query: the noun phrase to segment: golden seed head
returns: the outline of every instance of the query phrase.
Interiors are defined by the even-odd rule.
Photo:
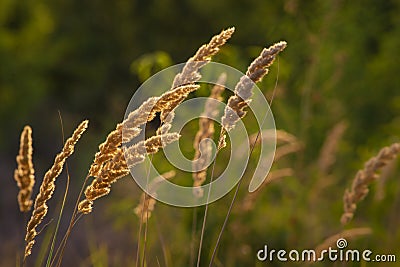
[[[33,151],[32,144],[32,130],[30,126],[25,126],[21,134],[20,141],[20,147],[18,156],[16,158],[17,164],[17,168],[14,172],[14,178],[19,188],[18,198],[17,196],[19,207],[21,212],[26,212],[30,210],[32,205],[32,199],[31,201],[32,192],[35,182],[34,169],[32,161],[32,155]]]

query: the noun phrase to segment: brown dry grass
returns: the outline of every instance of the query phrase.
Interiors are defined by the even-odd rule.
[[[185,65],[181,73],[177,74],[174,79],[172,88],[159,97],[152,97],[148,99],[138,108],[130,113],[125,120],[117,125],[116,129],[109,134],[106,139],[99,147],[89,171],[89,176],[95,177],[92,183],[86,188],[85,193],[86,198],[79,203],[78,210],[85,214],[92,212],[93,201],[98,198],[109,194],[111,188],[111,184],[129,173],[128,168],[143,161],[146,154],[156,152],[165,145],[180,138],[178,134],[168,134],[174,116],[173,111],[181,102],[185,100],[190,93],[198,89],[199,85],[194,84],[201,76],[198,71],[202,67],[208,63],[213,55],[215,55],[231,36],[234,32],[234,28],[228,28],[212,38],[209,43],[202,46],[196,53]],[[125,150],[125,155],[129,155],[127,159],[124,158],[124,152],[122,148],[123,143],[127,143],[140,134],[142,125],[154,119],[157,113],[160,113],[161,125],[157,131],[157,135],[133,145]]]
[[[35,201],[34,208],[32,215],[27,225],[27,232],[25,238],[26,244],[24,256],[24,259],[30,255],[33,246],[35,242],[35,238],[38,233],[36,229],[42,221],[46,215],[48,210],[47,202],[52,196],[54,192],[55,188],[55,181],[57,177],[61,174],[64,164],[66,160],[74,151],[75,144],[77,143],[81,136],[86,130],[89,122],[85,120],[78,126],[70,138],[67,139],[62,150],[55,158],[54,164],[52,166],[46,173],[41,184],[39,193],[36,197]]]
[[[182,72],[176,75],[173,82],[172,87],[173,88],[186,84],[190,84],[195,82],[199,80],[201,76],[198,71],[201,68],[209,62],[211,61],[211,57],[218,53],[220,49],[231,37],[236,28],[232,27],[224,30],[219,34],[213,37],[212,38],[209,43],[204,45],[199,48],[195,55],[188,60],[183,69]]]
[[[214,122],[212,118],[214,118],[218,115],[218,111],[215,106],[216,102],[213,100],[222,100],[221,95],[224,90],[224,85],[226,81],[226,74],[221,74],[217,81],[216,85],[212,89],[210,95],[205,104],[204,112],[199,119],[199,128],[196,134],[194,139],[193,146],[195,153],[192,166],[195,171],[192,174],[194,182],[193,185],[193,192],[196,197],[202,197],[204,192],[200,186],[205,182],[207,173],[207,164],[211,158],[212,147],[210,142],[202,142],[203,140],[208,139],[212,139],[214,134]]]
[[[329,247],[337,248],[336,247],[336,243],[340,238],[349,239],[353,239],[360,236],[368,235],[372,233],[372,229],[365,227],[361,228],[356,228],[345,230],[339,233],[333,235],[327,238],[320,244],[314,249],[315,253],[317,256],[321,255],[322,251],[325,250],[329,249]]]
[[[357,207],[357,203],[365,198],[369,191],[368,187],[370,183],[371,183],[379,178],[379,175],[376,173],[380,170],[395,158],[397,157],[400,152],[400,143],[395,143],[391,145],[383,148],[379,152],[377,156],[373,157],[365,163],[364,168],[358,171],[353,181],[350,189],[346,189],[343,197],[344,205],[344,212],[341,218],[342,225],[348,223],[353,217]]]
[[[252,89],[255,83],[261,81],[264,76],[268,73],[268,69],[273,63],[277,55],[286,48],[287,44],[284,40],[264,49],[259,56],[250,64],[246,73],[235,86],[234,95],[229,98],[224,114],[222,118],[222,125],[227,132],[233,129],[237,121],[245,116],[246,112],[245,113],[244,109],[248,104],[251,100],[252,93]]]
[[[212,38],[209,43],[201,46],[194,56],[189,59],[183,68],[181,73],[177,74],[170,89],[159,97],[150,97],[120,123],[116,127],[99,146],[99,150],[95,155],[80,195],[84,192],[85,198],[79,202],[79,197],[67,232],[56,253],[60,265],[66,243],[73,226],[80,217],[76,213],[87,214],[91,212],[95,200],[110,193],[112,184],[129,173],[129,168],[144,161],[146,155],[155,153],[168,144],[177,141],[181,136],[177,133],[169,133],[174,115],[174,109],[184,101],[190,94],[198,89],[199,85],[195,84],[201,77],[199,70],[208,63],[233,34],[235,28],[228,28]],[[24,262],[31,253],[38,232],[36,230],[48,212],[47,202],[53,195],[55,188],[55,181],[62,171],[65,161],[74,151],[74,146],[88,126],[88,120],[80,124],[71,137],[67,140],[61,153],[56,156],[54,164],[45,175],[35,202],[34,210],[27,227]],[[264,49],[259,57],[255,59],[236,86],[235,95],[228,100],[229,111],[225,110],[222,120],[228,130],[233,128],[236,121],[232,120],[233,116],[230,111],[238,113],[236,117],[242,118],[247,113],[243,110],[251,99],[253,83],[261,80],[264,75],[268,73],[268,68],[273,62],[278,53],[286,47],[286,42],[280,42],[267,49]],[[155,178],[148,186],[148,190],[154,195],[143,194],[140,203],[134,211],[141,216],[142,222],[147,222],[154,208],[157,187],[166,179],[170,179],[176,174],[172,171]],[[205,138],[212,138],[214,133],[213,120],[201,118],[199,131],[196,135],[194,145],[196,152],[195,159],[199,159],[201,150],[205,154],[205,158],[210,157],[211,153],[210,147],[199,148]],[[33,177],[33,165],[28,163],[32,152],[30,134],[29,129],[24,131],[21,140],[21,157],[17,159],[19,165],[28,165],[19,169],[30,168]],[[132,144],[128,144],[140,134],[144,125],[155,118],[158,113],[160,116],[161,124],[154,135],[145,140]],[[194,174],[194,186],[199,186],[205,181],[207,170],[203,161],[199,162],[199,171]],[[210,98],[219,100],[224,89],[223,85],[227,77],[221,76],[211,93]],[[205,107],[204,115],[211,117],[217,116],[214,104],[208,101]],[[85,190],[85,185],[89,176],[94,178]],[[27,185],[31,193],[33,183]],[[224,135],[222,135],[219,144],[223,143]]]
[[[143,192],[140,199],[140,203],[138,205],[134,210],[135,214],[141,219],[142,223],[147,223],[147,222],[150,217],[156,203],[156,198],[155,200],[152,196],[158,195],[157,194],[157,190],[162,183],[173,178],[176,174],[175,171],[171,171],[164,173],[157,177],[152,180],[148,185],[146,189],[147,194]]]
[[[17,168],[14,173],[14,178],[19,188],[18,196],[17,196],[19,207],[21,212],[28,212],[31,208],[33,201],[31,200],[32,192],[35,183],[34,168],[32,161],[32,155],[33,151],[32,144],[32,130],[30,126],[25,126],[21,134],[20,141],[20,147],[18,156],[16,158],[17,164]]]
[[[89,176],[95,177],[85,191],[85,199],[78,203],[78,211],[84,214],[91,213],[95,200],[110,193],[112,184],[129,173],[129,168],[144,161],[146,155],[155,153],[168,144],[177,141],[181,136],[177,133],[169,133],[174,115],[174,109],[184,101],[190,94],[200,87],[195,84],[201,77],[199,71],[219,50],[233,34],[235,28],[230,28],[213,37],[209,43],[201,47],[192,58],[188,60],[181,73],[176,76],[170,89],[159,97],[151,97],[135,110],[108,135],[106,139],[99,147],[89,171]],[[218,149],[224,146],[225,132],[234,128],[237,121],[246,115],[245,109],[251,100],[253,85],[264,77],[278,54],[286,48],[286,42],[279,42],[264,50],[250,65],[246,73],[236,85],[234,94],[229,100],[222,119],[222,129]],[[65,161],[74,151],[74,147],[89,124],[85,121],[80,124],[71,137],[66,142],[62,152],[56,156],[54,164],[46,174],[40,187],[40,191],[36,198],[33,213],[27,226],[25,258],[30,255],[38,233],[36,230],[48,212],[47,202],[53,195],[55,188],[55,181],[62,171]],[[368,194],[368,185],[379,178],[378,172],[400,153],[400,144],[396,143],[382,149],[377,156],[367,161],[364,168],[357,173],[350,190],[346,190],[344,197],[344,213],[341,220],[344,225],[353,218],[357,203]],[[20,150],[17,158],[18,168],[15,172],[15,178],[20,189],[18,200],[21,212],[29,210],[32,204],[31,197],[34,180],[34,171],[32,161],[32,140],[30,127],[26,126],[22,132]],[[206,181],[207,171],[205,164],[211,156],[211,144],[200,141],[214,136],[214,125],[212,119],[200,118],[198,131],[193,144],[195,151],[194,160],[204,156],[204,160],[195,162],[193,167],[199,171],[193,173],[194,193],[201,198],[203,192],[195,189]],[[327,137],[320,154],[318,165],[321,174],[327,174],[334,162],[337,145],[347,126],[344,122],[339,122]],[[147,187],[148,194],[142,193],[139,204],[134,211],[140,218],[142,223],[146,223],[154,210],[156,191],[160,184],[175,175],[174,170],[153,179]],[[283,177],[295,175],[292,168],[277,168],[269,173],[261,187],[255,193],[247,195],[240,204],[239,212],[251,210],[264,187],[270,183]],[[276,135],[277,141],[285,144],[276,149],[274,162],[286,155],[299,151],[303,146],[296,137],[281,130],[277,130]],[[349,238],[372,233],[369,228],[354,228],[331,236],[315,248],[317,254],[331,245],[340,237]],[[141,133],[143,125],[155,118],[158,113],[160,117],[161,123],[154,136],[124,148],[124,145],[130,142]],[[217,252],[219,242],[239,189],[239,182],[211,259],[211,265]],[[203,116],[212,117],[217,116],[215,106],[207,102]],[[224,87],[217,85],[212,89],[210,98],[220,99]],[[250,137],[250,143],[255,144],[262,141],[258,133]],[[203,238],[207,212],[206,207],[201,238]],[[226,77],[222,77],[217,83],[224,84]],[[275,138],[275,134],[267,135],[262,138]],[[201,244],[200,240],[198,265],[200,261]],[[63,255],[61,252],[60,263]]]
[[[101,169],[98,175],[85,190],[85,199],[80,202],[78,207],[78,211],[87,214],[91,212],[93,208],[93,204],[94,200],[109,194],[111,190],[111,185],[119,179],[129,174],[129,168],[144,161],[146,155],[156,153],[161,148],[179,139],[180,135],[176,133],[165,133],[167,134],[153,136],[146,140],[138,143],[127,148],[125,152],[126,158],[125,158],[123,150],[121,148],[117,150],[118,152],[111,161],[108,161]]]

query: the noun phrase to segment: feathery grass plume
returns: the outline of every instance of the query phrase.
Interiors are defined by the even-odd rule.
[[[43,219],[47,213],[48,209],[47,202],[52,196],[54,192],[55,188],[55,182],[56,178],[60,175],[64,164],[66,160],[74,151],[75,144],[77,143],[81,136],[86,130],[88,126],[88,120],[85,120],[76,128],[71,137],[67,139],[62,150],[55,158],[54,164],[52,166],[46,173],[43,179],[38,195],[36,196],[33,213],[27,225],[27,232],[25,238],[26,243],[24,259],[31,254],[32,248],[35,242],[35,238],[38,234],[36,229]]]
[[[192,84],[187,84],[175,88],[164,93],[157,102],[152,111],[150,116],[155,116],[156,112],[160,112],[160,118],[161,122],[164,122],[171,111],[173,111],[182,101],[186,99],[189,94],[190,93],[196,90],[201,86]]]
[[[304,147],[305,146],[301,143],[299,142],[295,142],[293,143],[289,143],[279,147],[276,149],[274,157],[274,162],[278,161],[278,160],[287,155],[293,153],[297,152],[303,149]]]
[[[161,112],[161,122],[163,122],[171,111],[185,99],[189,93],[200,88],[194,85],[184,86],[180,85],[191,84],[200,79],[200,75],[197,71],[210,61],[212,56],[216,54],[221,46],[224,45],[234,32],[234,27],[223,31],[218,35],[214,36],[209,43],[200,47],[194,56],[188,60],[181,73],[175,76],[171,90],[165,93],[160,97],[153,97],[144,102],[140,107],[131,113],[125,121],[117,125],[116,130],[110,133],[105,141],[99,147],[99,152],[96,153],[95,158],[90,168],[89,175],[94,177],[98,176],[98,173],[104,164],[116,155],[118,147],[120,147],[122,142],[126,143],[130,141],[140,133],[140,126],[149,121],[153,120],[157,112]],[[122,140],[122,131],[124,131],[124,140]]]
[[[99,152],[96,153],[94,161],[90,168],[89,175],[95,177],[99,175],[98,173],[104,164],[115,156],[119,147],[121,146],[122,142],[126,143],[130,141],[140,133],[140,126],[149,121],[153,120],[157,112],[161,112],[160,117],[162,123],[166,120],[167,116],[187,97],[189,93],[198,90],[199,86],[191,84],[197,81],[201,77],[198,70],[210,61],[212,56],[216,54],[221,46],[224,45],[234,32],[234,27],[223,31],[218,35],[214,36],[208,44],[202,46],[193,57],[188,60],[181,73],[177,74],[173,82],[172,89],[159,97],[153,97],[144,102],[140,107],[131,113],[125,121],[117,125],[116,129],[108,135],[106,141],[99,146]],[[124,136],[121,132],[124,131]]]
[[[274,162],[278,161],[279,159],[288,154],[296,152],[300,150],[304,147],[302,143],[293,135],[283,130],[263,130],[259,138],[256,140],[258,133],[252,134],[249,138],[249,143],[256,145],[262,142],[268,142],[276,138],[277,144],[283,144],[276,147],[274,154]],[[238,153],[245,153],[246,146],[242,145],[238,150]],[[254,144],[255,140],[258,142]]]
[[[96,179],[94,179],[90,185],[86,188],[85,193],[86,199],[80,202],[78,206],[78,210],[83,213],[86,214],[91,212],[93,203],[94,200],[110,193],[111,188],[111,184],[123,177],[129,174],[129,170],[126,162],[122,148],[118,148],[117,151],[112,160],[106,162],[102,167],[98,173]]]
[[[174,117],[173,110],[177,106],[187,97],[189,93],[199,89],[198,85],[191,84],[184,85],[168,91],[159,97],[152,97],[148,99],[138,108],[130,113],[125,120],[117,125],[116,129],[107,136],[106,141],[101,144],[89,171],[89,175],[95,178],[85,191],[86,198],[79,203],[78,210],[83,213],[87,214],[92,211],[93,200],[108,194],[110,192],[111,184],[128,174],[130,167],[144,160],[146,153],[156,153],[158,149],[169,143],[178,139],[179,135],[175,133],[169,135],[168,131],[171,127],[171,123]],[[158,112],[161,112],[160,117],[163,124],[157,131],[157,135],[129,147],[125,153],[129,154],[128,160],[125,160],[122,144],[129,142],[141,132],[141,126],[154,119]]]
[[[155,118],[157,112],[161,112],[161,121],[166,120],[167,115],[188,96],[189,93],[198,89],[199,85],[184,85],[186,86],[181,86],[165,93],[159,97],[152,97],[147,100],[135,110],[131,112],[125,120],[117,125],[116,129],[109,134],[104,142],[99,147],[99,151],[95,154],[95,158],[89,170],[89,175],[93,177],[98,177],[103,165],[114,158],[118,152],[118,149],[121,148],[122,143],[128,143],[141,133],[141,126]]]
[[[220,47],[224,45],[231,37],[236,28],[232,27],[224,30],[219,34],[213,37],[208,44],[205,44],[199,48],[195,55],[188,60],[180,73],[176,75],[173,82],[172,89],[185,84],[190,84],[198,81],[201,77],[201,76],[198,70],[211,61],[211,57],[218,53]]]
[[[164,94],[164,101],[160,101],[160,106],[167,106],[166,110],[159,110],[155,109],[155,112],[161,112],[160,117],[162,127],[168,115],[171,114],[172,118],[174,117],[173,111],[187,96],[191,92],[197,90],[200,86],[192,87],[185,87],[184,85],[194,86],[194,83],[198,81],[201,77],[199,70],[211,61],[212,56],[218,53],[220,49],[220,47],[224,45],[234,32],[234,26],[225,30],[224,30],[219,34],[211,38],[210,42],[200,47],[194,56],[189,59],[184,66],[181,72],[175,76],[170,90]],[[168,100],[168,94],[175,96],[182,96],[177,98]],[[170,128],[170,125],[163,128]],[[163,131],[160,128],[159,131]]]
[[[288,143],[293,143],[298,142],[298,139],[293,135],[283,130],[262,130],[260,137],[262,137],[257,139],[257,137],[258,133],[252,134],[249,138],[249,143],[252,144],[257,140],[257,144],[258,144],[262,141],[269,141],[275,139],[279,144],[279,142]]]
[[[32,145],[32,130],[30,126],[25,126],[21,134],[20,141],[19,155],[16,158],[17,164],[17,168],[14,173],[14,178],[19,188],[18,199],[19,208],[21,212],[26,212],[30,210],[32,205],[32,201],[31,199],[33,187],[35,182],[34,171],[34,167],[32,161],[32,154],[33,150]]]
[[[199,129],[194,139],[193,146],[195,150],[195,154],[193,160],[192,167],[193,165],[193,170],[198,170],[193,173],[193,194],[197,197],[203,197],[203,189],[199,187],[203,184],[206,179],[207,172],[207,168],[206,164],[210,161],[212,149],[210,142],[200,142],[203,140],[208,138],[212,139],[214,132],[214,123],[212,119],[216,117],[219,112],[218,112],[215,100],[222,100],[221,95],[225,88],[224,85],[226,81],[226,74],[222,73],[218,79],[216,85],[213,86],[211,93],[205,104],[205,108],[203,113],[199,119]]]
[[[110,193],[111,189],[111,184],[115,182],[119,179],[129,174],[129,168],[144,161],[146,155],[156,153],[161,148],[179,139],[180,135],[176,133],[164,133],[166,134],[153,136],[144,141],[141,141],[127,148],[125,154],[122,148],[117,149],[117,152],[113,159],[104,164],[98,174],[98,175],[85,190],[85,199],[80,202],[78,206],[78,211],[82,213],[87,214],[92,211],[94,200],[95,200]]]
[[[358,171],[354,179],[350,190],[346,189],[343,197],[344,205],[344,212],[341,218],[341,223],[344,224],[348,223],[353,217],[355,211],[357,207],[357,202],[362,201],[369,192],[368,185],[380,177],[377,173],[381,168],[385,166],[391,161],[397,157],[400,152],[400,143],[394,143],[387,147],[382,148],[379,152],[377,156],[373,157],[364,164],[364,169]]]
[[[282,168],[284,169],[279,169],[272,171],[270,171],[265,179],[258,189],[254,192],[246,195],[244,199],[241,203],[241,208],[238,210],[243,211],[248,211],[253,209],[257,198],[258,198],[262,191],[265,186],[276,180],[286,177],[292,176],[295,174],[294,173],[293,169],[289,168]]]
[[[396,168],[397,162],[395,161],[391,161],[385,166],[381,169],[379,181],[378,179],[374,197],[375,200],[380,201],[384,199],[385,198],[386,190],[386,183],[387,181],[394,172]]]
[[[322,174],[323,173],[327,173],[332,165],[333,165],[336,159],[335,155],[336,157],[337,146],[343,135],[348,126],[346,122],[345,121],[341,121],[335,125],[329,133],[326,138],[322,147],[318,161],[318,167]]]
[[[116,129],[109,134],[106,139],[103,143],[99,145],[99,151],[95,155],[95,157],[89,171],[89,175],[95,177],[99,177],[99,172],[104,164],[108,161],[112,159],[118,154],[118,150],[121,146],[123,142],[129,142],[141,132],[140,126],[149,121],[153,119],[155,115],[152,114],[153,107],[154,107],[159,99],[158,97],[152,97],[143,102],[141,106],[135,110],[131,112],[125,120],[121,123],[117,124]],[[124,130],[124,140],[122,133]]]
[[[164,135],[168,133],[172,126],[172,124],[171,124],[175,116],[175,115],[174,111],[171,111],[166,118],[164,118],[162,122],[163,122],[156,131],[156,135]]]
[[[167,180],[171,179],[176,175],[175,171],[171,171],[164,173],[159,176],[155,178],[147,185],[147,189],[146,190],[149,194],[143,192],[141,196],[139,205],[134,209],[135,214],[140,218],[141,218],[143,223],[146,223],[151,216],[152,211],[154,211],[154,206],[156,202],[156,198],[155,200],[152,196],[156,196],[158,192],[156,192],[161,184]]]
[[[330,246],[334,248],[337,247],[337,242],[340,238],[349,239],[353,239],[360,236],[368,235],[372,233],[372,229],[365,227],[361,228],[355,228],[343,231],[337,234],[331,236],[326,239],[319,245],[314,249],[317,258],[320,256],[323,250],[328,250]]]
[[[133,167],[135,165],[144,161],[146,154],[153,154],[158,152],[160,148],[162,148],[171,143],[178,140],[181,136],[177,133],[165,133],[167,134],[153,136],[144,141],[139,142],[126,149],[125,153],[126,157],[126,161],[129,168]]]
[[[268,142],[276,138],[277,143],[278,145],[274,154],[274,162],[278,161],[279,159],[288,154],[296,152],[303,148],[303,146],[298,140],[295,136],[283,130],[263,130],[261,136],[256,141],[257,133],[253,134],[249,137],[249,143],[253,144],[253,143],[257,141],[254,145],[264,142]],[[292,168],[285,168],[274,170],[269,172],[263,182],[257,190],[257,191],[247,195],[241,205],[241,210],[247,211],[252,209],[257,198],[261,193],[263,188],[267,185],[274,181],[284,177],[293,176],[294,174]],[[238,151],[238,153],[244,153],[242,146]]]
[[[258,82],[268,73],[268,69],[273,63],[277,55],[287,47],[287,42],[282,41],[270,46],[267,50],[266,48],[261,52],[260,56],[255,59],[250,65],[246,73],[240,80],[235,87],[234,95],[229,98],[224,114],[222,118],[222,126],[224,127],[224,131],[229,131],[234,128],[237,121],[245,116],[246,112],[244,110],[251,100],[252,90],[254,83]]]

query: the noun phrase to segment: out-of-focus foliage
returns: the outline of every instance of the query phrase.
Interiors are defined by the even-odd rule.
[[[12,178],[19,134],[25,124],[32,124],[34,140],[34,160],[38,167],[38,177],[45,172],[62,143],[57,110],[61,111],[67,132],[85,117],[90,120],[87,142],[78,146],[78,156],[72,158],[71,167],[74,187],[78,187],[99,144],[123,117],[127,105],[136,88],[146,79],[161,69],[186,60],[214,34],[227,27],[236,26],[236,33],[214,60],[230,65],[244,72],[249,62],[265,47],[279,40],[286,40],[288,45],[260,86],[269,98],[278,78],[276,94],[272,106],[277,126],[297,136],[305,146],[301,153],[281,160],[275,167],[291,167],[296,171],[294,176],[270,185],[261,196],[254,210],[245,214],[235,213],[220,249],[220,260],[228,266],[253,266],[256,260],[254,251],[267,243],[275,248],[310,248],[329,235],[341,230],[339,221],[342,210],[342,195],[357,170],[383,146],[400,139],[400,15],[400,1],[291,0],[277,1],[244,0],[230,1],[117,0],[113,1],[39,0],[0,0],[0,188],[11,189],[0,193],[0,238],[16,240],[0,247],[1,262],[8,266],[14,265],[15,256],[8,246],[19,244],[15,237],[24,227],[15,200],[17,189]],[[78,230],[71,242],[78,245],[69,252],[84,264],[91,260],[78,258],[90,254],[93,262],[107,260],[112,264],[129,264],[136,247],[138,224],[131,209],[138,202],[140,191],[126,188],[134,186],[133,181],[125,181],[96,207],[99,212]],[[399,215],[399,192],[398,169],[394,168],[383,187],[384,197],[379,200],[374,199],[375,188],[359,208],[353,226],[370,226],[374,232],[367,245],[384,253],[395,253],[400,244]],[[155,219],[149,226],[149,255],[167,255],[170,266],[187,266],[189,257],[188,244],[191,235],[192,211],[157,204]],[[348,129],[338,145],[335,164],[327,174],[318,173],[316,165],[322,145],[330,129],[341,120],[348,122]],[[205,245],[214,243],[230,197],[211,209]],[[185,131],[193,135],[181,141],[181,146],[190,150],[197,124]],[[208,257],[211,249],[210,244],[204,253],[204,258]],[[197,209],[199,224],[203,209]],[[86,245],[85,232],[91,239]],[[98,230],[93,230],[90,223],[95,223]],[[366,246],[362,241],[353,245]]]
[[[157,52],[146,54],[142,56],[136,60],[131,64],[131,71],[136,74],[141,82],[143,82],[150,78],[153,74],[158,72],[172,65],[172,61],[170,57],[167,53],[161,51],[157,51]]]

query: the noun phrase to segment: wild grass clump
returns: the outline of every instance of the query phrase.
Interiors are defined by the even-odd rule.
[[[40,191],[36,197],[33,211],[30,219],[27,225],[26,235],[25,238],[26,244],[24,256],[24,261],[31,254],[33,246],[35,242],[35,238],[39,232],[35,231],[46,215],[48,211],[47,201],[51,198],[55,190],[55,182],[56,178],[60,175],[66,160],[74,151],[75,145],[81,137],[81,136],[86,130],[88,125],[88,121],[86,120],[79,125],[70,138],[66,141],[62,150],[56,157],[52,166],[46,173],[40,186]]]
[[[325,139],[318,157],[311,166],[304,166],[300,159],[295,165],[293,158],[302,154],[306,146],[301,138],[282,129],[262,131],[258,129],[249,138],[251,157],[257,157],[257,146],[262,142],[277,143],[273,161],[274,165],[255,193],[241,192],[241,186],[252,170],[248,168],[237,184],[232,193],[223,200],[226,205],[214,212],[210,209],[210,205],[206,204],[202,218],[196,218],[203,210],[193,209],[193,217],[191,221],[191,234],[186,253],[191,255],[190,266],[200,266],[202,262],[208,261],[209,266],[223,265],[218,255],[224,240],[223,235],[227,230],[234,234],[227,239],[243,238],[243,240],[251,240],[245,225],[251,216],[261,217],[261,228],[265,231],[264,221],[268,221],[270,214],[257,214],[259,203],[270,208],[276,203],[263,203],[266,193],[267,186],[280,186],[287,195],[281,196],[277,193],[274,200],[293,198],[300,190],[307,191],[301,200],[308,201],[308,213],[298,212],[294,206],[290,224],[293,229],[297,230],[300,216],[304,216],[304,223],[314,230],[317,214],[313,212],[318,204],[318,195],[327,183],[323,179],[334,181],[339,179],[331,174],[338,159],[339,144],[350,125],[343,120],[335,125]],[[207,65],[234,33],[235,28],[229,28],[216,35],[206,44],[202,45],[186,63],[163,94],[150,97],[134,110],[110,132],[99,146],[89,167],[70,219],[68,226],[53,255],[53,243],[48,253],[47,266],[61,266],[66,246],[73,229],[79,220],[86,217],[97,207],[97,199],[110,195],[115,182],[129,175],[132,167],[144,162],[148,155],[153,162],[153,156],[168,145],[189,137],[177,132],[171,132],[175,109],[200,88],[198,82],[201,78],[200,69]],[[193,133],[194,137],[189,143],[193,146],[192,179],[188,182],[193,184],[193,195],[198,198],[205,197],[210,198],[211,185],[206,197],[201,187],[206,181],[213,182],[215,174],[219,169],[217,162],[218,153],[222,153],[227,144],[226,137],[227,133],[233,130],[238,121],[245,118],[253,95],[253,86],[265,77],[280,53],[286,49],[287,45],[286,41],[280,41],[266,48],[250,63],[245,74],[236,83],[233,94],[229,98],[224,91],[228,77],[225,73],[221,74],[217,82],[211,89],[196,129]],[[75,146],[89,125],[86,119],[76,128],[71,137],[67,139],[60,153],[56,155],[54,163],[44,176],[34,203],[32,214],[27,224],[26,231],[23,264],[27,264],[27,257],[33,253],[33,247],[40,232],[39,228],[48,213],[48,202],[55,192],[56,180],[60,175],[67,160],[75,150]],[[139,232],[135,241],[136,266],[149,266],[149,236],[156,232],[161,243],[166,265],[170,256],[160,231],[155,210],[157,191],[161,185],[172,178],[183,179],[188,176],[172,169],[152,179],[146,186],[146,191],[137,196],[138,205],[129,212],[136,214],[139,219]],[[344,194],[344,212],[340,219],[343,225],[347,223],[353,218],[357,205],[368,193],[370,184],[379,178],[378,172],[400,154],[400,143],[395,143],[380,150],[379,154],[366,162],[364,168],[358,171],[350,187]],[[19,188],[18,198],[20,212],[29,212],[33,203],[31,199],[35,180],[33,162],[32,129],[27,125],[21,133],[20,145],[14,177]],[[338,238],[353,238],[374,233],[370,227],[359,227],[343,230],[337,221],[337,229],[318,229],[326,236],[312,239],[313,232],[305,238],[312,240],[316,253],[334,245]],[[147,136],[142,140],[136,140],[148,123],[159,119],[153,135]],[[211,231],[207,228],[208,220],[213,219],[213,224],[221,224],[218,231]],[[215,121],[217,117],[221,117],[221,127],[219,135],[215,135]],[[217,103],[228,99],[223,114],[219,114]],[[216,155],[213,160],[211,139],[217,143]],[[156,221],[157,231],[148,231],[152,221]],[[278,218],[285,217],[278,207],[274,211]],[[240,244],[243,252],[251,246],[248,244]],[[58,223],[53,235],[54,243],[57,239]],[[235,222],[229,229],[228,222],[234,216]],[[63,202],[59,216],[60,221],[65,202]],[[174,226],[179,224],[175,217]],[[244,153],[239,147],[237,153]],[[177,227],[170,232],[182,229]],[[199,220],[202,224],[198,227]]]

